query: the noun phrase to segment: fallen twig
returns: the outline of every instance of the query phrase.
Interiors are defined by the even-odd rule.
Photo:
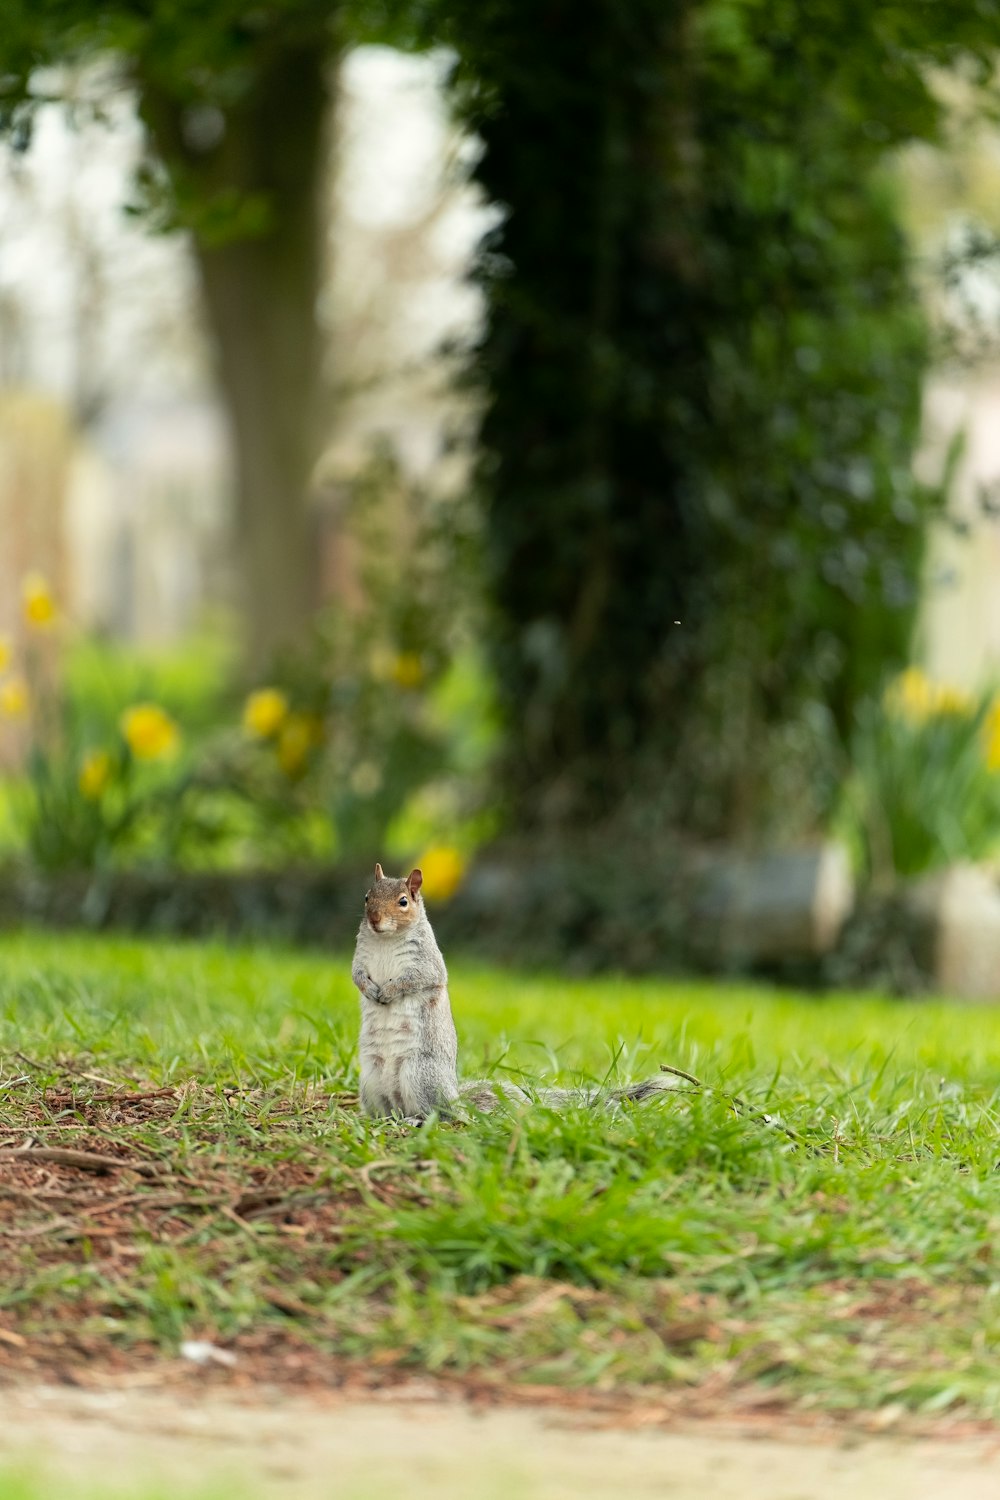
[[[311,1307],[293,1294],[274,1287],[264,1286],[260,1288],[260,1297],[272,1306],[290,1316],[303,1317],[312,1317],[317,1316],[318,1310]]]
[[[68,1229],[76,1229],[79,1221],[65,1216],[61,1216],[42,1223],[23,1228],[15,1228],[0,1224],[0,1238],[7,1239],[36,1239]]]
[[[128,1170],[147,1176],[159,1175],[163,1169],[162,1165],[121,1158],[68,1148],[46,1147],[26,1147],[0,1151],[0,1161],[38,1163],[48,1163],[101,1173],[113,1170]]]
[[[58,1201],[73,1204],[75,1200],[72,1195],[62,1192],[47,1192],[38,1193],[0,1183],[0,1198],[34,1206],[43,1206],[54,1201]]]
[[[65,1102],[79,1103],[89,1105],[109,1103],[131,1106],[153,1100],[177,1097],[178,1091],[172,1087],[166,1087],[144,1092],[131,1092],[125,1089],[117,1089],[112,1092],[85,1095],[81,1097],[74,1093],[66,1094]],[[51,1103],[64,1102],[60,1096],[50,1100]]]
[[[703,1090],[708,1087],[700,1080],[693,1075],[681,1069],[671,1065],[660,1063],[659,1070],[690,1082],[698,1088]]]

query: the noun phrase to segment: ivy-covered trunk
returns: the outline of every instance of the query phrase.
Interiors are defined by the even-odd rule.
[[[572,818],[620,796],[640,749],[665,740],[665,692],[697,613],[702,527],[677,448],[677,431],[699,399],[701,352],[691,340],[690,304],[699,298],[702,272],[692,234],[692,204],[698,193],[685,86],[685,8],[655,0],[543,0],[532,9],[530,42],[518,5],[495,5],[468,17],[462,64],[477,78],[469,99],[483,147],[476,178],[506,216],[481,261],[488,297],[488,324],[480,360],[488,400],[481,432],[495,654],[508,724],[508,781],[521,821]]]
[[[798,833],[824,814],[857,704],[906,653],[918,591],[924,530],[938,498],[911,478],[927,343],[883,159],[897,143],[933,133],[934,111],[919,64],[904,54],[875,10],[849,26],[840,7],[729,5],[720,0],[543,0],[526,10],[514,0],[450,6],[459,54],[455,96],[483,143],[475,177],[505,216],[480,257],[489,314],[477,364],[485,395],[482,472],[495,655],[506,722],[508,808],[512,825],[574,828],[639,807],[631,826],[646,831],[656,820],[697,834],[747,834],[772,817]]]

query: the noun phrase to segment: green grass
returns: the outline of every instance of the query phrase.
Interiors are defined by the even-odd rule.
[[[746,986],[525,976],[454,965],[451,979],[464,1073],[565,1080],[644,1076],[669,1061],[707,1085],[613,1114],[539,1109],[417,1130],[362,1121],[353,1102],[357,1013],[347,958],[32,934],[0,939],[0,1144],[76,1145],[150,1164],[150,1177],[47,1170],[0,1209],[0,1325],[25,1341],[0,1355],[48,1371],[54,1363],[175,1359],[182,1339],[207,1338],[232,1347],[246,1367],[281,1380],[348,1366],[381,1380],[419,1369],[451,1379],[686,1390],[728,1405],[770,1396],[809,1407],[1000,1414],[999,1179],[1000,1012],[954,1004],[906,1004],[865,996],[807,997]],[[133,1108],[113,1086],[176,1090]]]

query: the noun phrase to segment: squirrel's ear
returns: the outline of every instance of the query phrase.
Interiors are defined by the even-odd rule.
[[[416,896],[423,882],[422,872],[419,868],[415,868],[410,874],[407,880],[407,884],[412,896]]]
[[[381,880],[385,878],[380,863],[376,863],[375,868],[375,876],[376,880]]]

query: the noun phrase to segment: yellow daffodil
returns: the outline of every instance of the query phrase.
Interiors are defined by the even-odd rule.
[[[992,772],[1000,772],[1000,699],[991,708],[985,724],[985,753],[988,769]]]
[[[158,704],[140,703],[131,707],[124,712],[120,720],[121,732],[132,754],[136,759],[153,761],[168,758],[177,752],[180,741],[180,732],[174,720]]]
[[[78,779],[79,790],[87,800],[98,800],[110,781],[113,763],[111,754],[107,750],[97,749],[87,753],[82,762]]]
[[[391,682],[400,687],[407,689],[413,689],[422,685],[426,676],[424,665],[420,655],[413,651],[394,652],[384,646],[376,646],[371,652],[369,659],[369,669],[373,678],[379,682]]]
[[[925,672],[918,667],[908,667],[890,685],[886,694],[886,706],[892,713],[913,723],[920,723],[931,714],[933,692],[931,683]]]
[[[935,684],[932,689],[931,710],[934,715],[943,716],[963,716],[968,714],[972,707],[971,697],[966,691],[950,684]]]
[[[456,893],[464,878],[468,863],[458,849],[451,846],[433,846],[424,852],[418,863],[423,875],[423,893],[432,900],[447,901]]]
[[[934,682],[920,667],[910,667],[900,674],[889,687],[886,694],[886,707],[894,715],[918,726],[933,717],[960,716],[970,713],[973,705],[971,697],[966,691],[951,684]]]
[[[287,695],[279,689],[267,687],[251,692],[245,701],[242,721],[245,732],[255,738],[268,739],[276,735],[288,717],[289,707]]]
[[[45,629],[53,624],[57,615],[56,605],[48,583],[42,574],[32,572],[26,576],[22,585],[22,611],[25,622],[30,626],[37,629]]]
[[[405,651],[398,654],[393,661],[391,671],[391,679],[398,686],[405,689],[415,689],[421,686],[425,678],[425,672],[422,660],[418,653],[411,651]]]
[[[0,712],[10,718],[19,719],[27,716],[30,702],[27,683],[23,677],[17,675],[7,678],[0,686]]]
[[[292,711],[285,719],[277,738],[277,760],[282,771],[289,777],[294,777],[304,770],[311,751],[317,742],[317,724],[314,716]]]
[[[9,638],[5,636],[0,636],[0,673],[6,672],[10,666],[12,659],[12,650]]]

